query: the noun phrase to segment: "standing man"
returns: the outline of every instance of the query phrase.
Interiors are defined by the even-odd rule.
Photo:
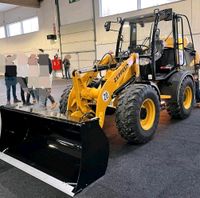
[[[52,95],[51,94],[51,88],[47,88],[46,91],[47,89],[47,97],[45,103],[45,105],[46,107],[47,99],[49,99],[51,103],[51,109],[55,109],[57,105],[57,104],[54,99]],[[52,83],[52,76],[53,78],[52,73],[53,69],[52,68],[52,62],[50,58],[49,59],[49,55],[48,54],[48,59],[49,73],[51,81]]]
[[[46,108],[47,100],[48,98],[51,102],[51,109],[52,109],[56,108],[57,104],[54,99],[52,95],[51,96],[52,79],[51,75],[52,71],[52,66],[51,61],[48,54],[44,54],[44,49],[42,52],[40,48],[40,54],[38,54],[39,72],[39,79],[40,85],[38,89],[41,103],[43,106],[44,107]]]
[[[56,75],[56,71],[62,70],[62,61],[58,56],[58,55],[57,53],[54,57],[53,61],[52,59],[52,64],[53,76],[56,76],[55,73]],[[63,74],[63,71],[62,72]]]
[[[11,101],[10,91],[11,93],[11,89],[12,87],[12,91],[14,102],[15,103],[21,102],[21,101],[17,99],[16,92],[17,76],[17,67],[14,63],[15,58],[16,60],[16,55],[8,55],[6,58],[5,75],[5,82],[7,90],[7,105],[10,105],[11,104],[10,99]]]
[[[195,88],[195,93],[196,103],[197,107],[200,107],[200,91],[199,87],[200,89],[199,84],[199,79],[197,75],[194,76]]]
[[[70,62],[71,56],[70,55],[66,55],[64,58],[63,62],[65,70],[65,73],[66,79],[70,79],[71,78],[70,75]]]
[[[39,102],[39,96],[37,94],[36,88],[39,87],[39,69],[37,55],[35,54],[31,54],[29,58],[28,59],[28,89],[29,89],[31,94],[33,98],[33,103]]]
[[[28,88],[28,57],[23,53],[18,53],[17,56],[17,74],[18,78],[17,79],[21,87],[21,100],[22,98],[23,105],[28,105],[26,106],[33,105],[30,102],[30,94]]]

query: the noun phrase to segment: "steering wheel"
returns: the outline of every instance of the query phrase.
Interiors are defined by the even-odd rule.
[[[134,51],[140,53],[138,54],[143,54],[150,49],[149,46],[143,44],[139,44],[138,46],[137,44],[134,50]]]
[[[126,50],[127,51],[120,51],[118,55],[118,58],[123,59],[127,59],[129,57],[130,53],[130,52]]]

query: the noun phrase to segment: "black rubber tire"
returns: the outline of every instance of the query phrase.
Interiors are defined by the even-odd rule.
[[[69,95],[72,88],[72,85],[70,84],[68,84],[65,90],[64,90],[62,95],[61,96],[60,103],[59,101],[60,105],[59,104],[60,113],[61,113],[65,115],[67,110],[67,106],[68,100]]]
[[[121,94],[119,98],[118,104],[116,112],[116,124],[120,135],[130,143],[138,144],[142,144],[147,142],[151,140],[154,135],[158,125],[160,112],[160,103],[159,98],[157,92],[152,86],[143,84],[133,84],[126,88]],[[154,103],[155,107],[155,117],[154,122],[152,126],[149,130],[145,130],[141,127],[140,120],[140,112],[141,106],[146,99],[150,98]]]
[[[181,84],[178,98],[174,101],[173,102],[171,101],[167,102],[167,110],[170,116],[174,119],[183,119],[187,118],[190,114],[192,110],[194,102],[194,84],[192,78],[188,76],[189,77],[185,77]],[[184,93],[185,89],[188,85],[192,90],[192,94],[193,94],[191,107],[189,109],[185,109],[183,105],[184,97]]]

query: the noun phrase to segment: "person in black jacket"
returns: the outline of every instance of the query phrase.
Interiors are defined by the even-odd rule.
[[[64,58],[63,63],[65,69],[65,73],[66,79],[70,79],[71,78],[70,75],[70,66],[71,64],[69,59],[72,57],[70,55],[66,55]]]
[[[199,80],[197,75],[194,76],[195,88],[195,93],[196,103],[197,107],[200,107],[200,93],[199,84]]]
[[[39,88],[37,90],[38,102],[40,97],[40,100],[43,107],[46,107],[47,105],[47,100],[49,99],[51,103],[51,109],[55,109],[57,105],[57,104],[54,99],[52,95],[51,94],[51,86],[49,87],[44,87],[43,89]],[[48,54],[44,54],[44,50],[40,49],[38,50],[42,53],[38,54],[38,62],[41,68],[44,67],[48,67],[48,73],[45,72],[47,72],[46,70],[43,74],[42,70],[40,70],[40,75],[43,76],[48,77],[51,82],[52,66],[51,59],[50,59]]]
[[[8,55],[6,59],[7,59],[7,63],[5,67],[5,82],[7,90],[7,105],[10,105],[11,104],[10,99],[11,101],[11,96],[10,91],[11,93],[11,89],[12,87],[12,91],[14,102],[15,103],[21,102],[21,101],[17,99],[16,92],[17,76],[16,78],[17,74],[17,66],[13,64],[12,59],[14,58],[10,55]]]

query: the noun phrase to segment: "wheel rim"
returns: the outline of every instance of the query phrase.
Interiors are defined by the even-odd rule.
[[[185,89],[184,94],[184,98],[183,105],[185,109],[189,109],[191,107],[192,101],[193,96],[191,87],[187,86]]]
[[[144,131],[145,129],[146,131],[150,129],[153,125],[155,120],[156,110],[155,105],[153,101],[153,100],[148,98],[148,99],[145,100],[142,104],[140,111],[140,124]]]

